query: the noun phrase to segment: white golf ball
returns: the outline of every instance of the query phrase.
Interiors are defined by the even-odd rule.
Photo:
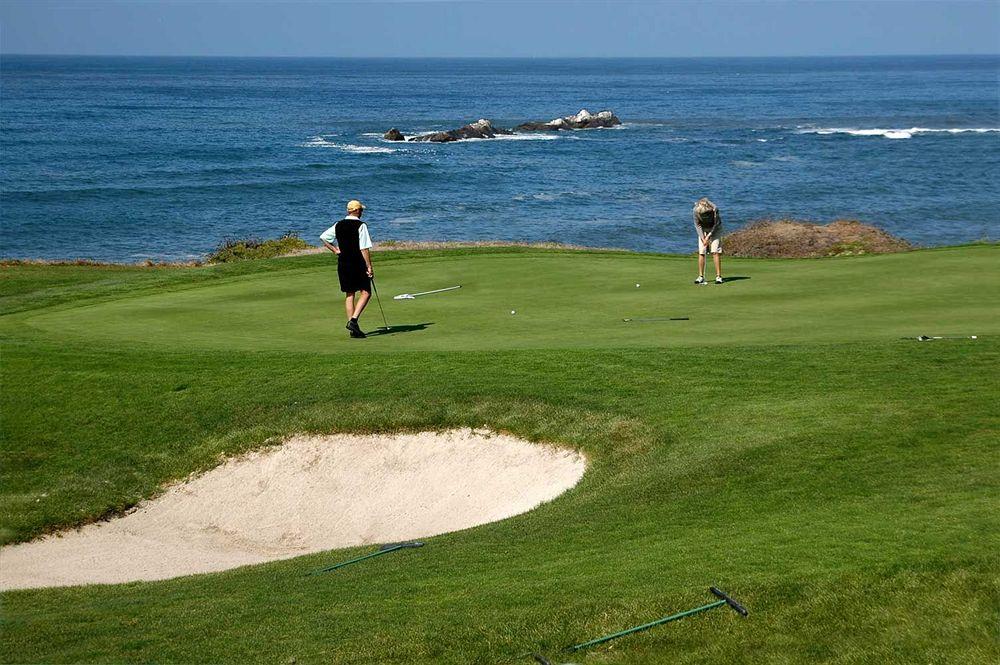
[[[638,284],[637,282],[635,285],[636,288],[639,288],[640,286],[639,282]]]
[[[515,310],[511,310],[510,313],[511,315],[515,315],[516,313],[516,311]]]

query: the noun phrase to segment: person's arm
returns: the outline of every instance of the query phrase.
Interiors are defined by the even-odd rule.
[[[340,250],[336,245],[332,244],[336,238],[335,232],[336,224],[335,224],[320,235],[320,238],[326,248],[332,252],[338,255],[340,254]]]
[[[369,249],[360,250],[366,264],[368,278],[374,276]]]
[[[696,212],[694,215],[694,226],[699,239],[703,244],[707,244],[707,235],[702,228],[698,222],[698,217]]]
[[[359,228],[359,246],[367,268],[367,275],[372,278],[374,274],[371,261],[370,250],[373,246],[366,223],[362,223]]]

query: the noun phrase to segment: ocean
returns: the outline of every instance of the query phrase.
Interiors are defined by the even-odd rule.
[[[488,240],[547,241],[647,251],[692,252],[695,245],[690,213],[694,200],[707,195],[720,206],[727,231],[761,218],[788,217],[821,222],[856,217],[923,246],[961,243],[1000,236],[1000,56],[693,59],[379,59],[43,57],[3,55],[0,65],[0,253],[7,258],[89,258],[108,261],[185,260],[202,256],[227,237],[274,237],[291,230],[311,242],[341,215],[347,199],[363,199],[373,240]],[[457,127],[483,117],[501,126],[577,113],[612,109],[625,123],[617,128],[440,144],[388,143],[379,138],[391,126],[409,134]]]

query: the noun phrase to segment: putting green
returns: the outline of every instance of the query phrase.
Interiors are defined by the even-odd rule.
[[[996,293],[996,246],[976,246],[905,254],[809,261],[726,260],[726,285],[693,286],[694,258],[604,253],[497,253],[400,260],[387,254],[376,258],[382,305],[394,333],[374,336],[363,342],[349,339],[343,327],[344,313],[333,260],[305,259],[301,269],[245,275],[209,284],[24,316],[27,324],[56,336],[183,349],[279,350],[330,353],[364,350],[451,350],[743,345],[892,339],[923,334],[992,334],[1000,332],[1000,318],[983,303]],[[463,289],[411,300],[393,301],[392,295],[458,285]],[[369,331],[382,323],[374,301],[361,320]],[[687,321],[623,322],[623,318],[688,317]],[[969,274],[982,276],[970,285]]]

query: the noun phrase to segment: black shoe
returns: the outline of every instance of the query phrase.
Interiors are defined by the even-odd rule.
[[[360,328],[358,323],[354,320],[350,320],[346,326],[347,330],[349,330],[351,338],[364,338],[367,336]]]

